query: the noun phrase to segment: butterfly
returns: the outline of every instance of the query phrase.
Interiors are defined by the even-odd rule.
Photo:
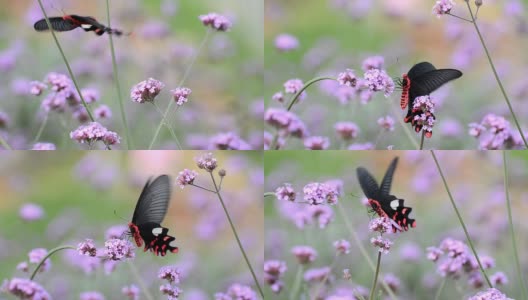
[[[399,159],[397,157],[392,160],[384,176],[380,186],[370,173],[365,168],[360,167],[356,170],[358,179],[361,187],[373,211],[377,213],[381,217],[386,217],[390,219],[392,223],[394,232],[399,231],[401,232],[406,231],[411,227],[416,227],[416,220],[408,218],[413,208],[404,206],[404,199],[398,199],[395,195],[390,195],[390,191],[393,175]]]
[[[121,30],[113,29],[99,23],[95,18],[91,17],[86,17],[75,15],[65,15],[62,17],[52,17],[48,18],[53,30],[61,32],[66,31],[70,31],[76,28],[80,27],[87,32],[90,31],[94,31],[99,37],[105,33],[112,34],[120,36],[124,33]],[[49,30],[48,24],[45,19],[41,19],[34,24],[34,29],[37,31],[42,31]]]
[[[416,113],[421,113],[421,111],[413,111],[413,103],[416,97],[428,95],[449,81],[462,77],[462,72],[455,69],[436,69],[430,62],[421,62],[412,67],[407,74],[403,74],[397,82],[402,91],[400,102],[401,108],[404,109],[408,106],[408,112],[404,120],[406,123],[413,122]],[[416,127],[418,132],[420,128]]]
[[[165,175],[161,175],[152,181],[149,179],[146,183],[137,202],[133,216],[132,221],[128,224],[130,232],[139,248],[145,243],[144,251],[150,250],[157,255],[165,256],[167,251],[174,253],[178,253],[178,247],[172,244],[176,239],[172,236],[168,235],[168,229],[160,225],[165,216],[171,196],[171,186],[169,176]]]

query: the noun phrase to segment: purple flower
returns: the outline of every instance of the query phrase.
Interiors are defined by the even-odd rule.
[[[108,259],[116,261],[120,261],[129,258],[135,258],[134,247],[129,241],[120,239],[111,239],[106,241],[105,242],[105,254]]]
[[[497,272],[490,276],[490,280],[493,286],[504,285],[508,283],[508,279],[506,275],[502,272]]]
[[[52,143],[38,143],[34,144],[31,150],[56,150],[56,146]]]
[[[89,104],[93,103],[99,100],[100,98],[100,94],[98,90],[93,88],[83,88],[85,89],[81,89],[81,93],[86,103]],[[79,98],[79,102],[80,104],[80,100]]]
[[[24,261],[24,262],[19,263],[16,267],[16,269],[23,272],[27,272],[29,271],[29,267],[28,263]]]
[[[334,242],[333,245],[337,252],[337,254],[348,254],[350,251],[350,243],[347,241],[343,239],[342,239]]]
[[[395,86],[393,80],[388,75],[385,70],[375,69],[371,69],[366,71],[364,75],[365,80],[364,84],[369,91],[374,92],[383,91],[386,98],[393,93]]]
[[[394,131],[394,126],[395,122],[393,118],[390,116],[387,116],[379,118],[377,122],[380,127],[388,131]]]
[[[362,64],[362,70],[365,72],[372,69],[383,69],[384,63],[384,57],[382,56],[372,56],[365,59]]]
[[[39,81],[34,81],[30,82],[30,91],[29,89],[30,94],[37,96],[39,96],[42,94],[43,90],[47,89],[47,85]]]
[[[110,239],[118,239],[124,236],[122,235],[125,234],[128,230],[128,226],[122,225],[116,225],[108,228],[105,233],[105,239],[109,240]]]
[[[188,88],[184,87],[179,87],[171,91],[174,100],[178,106],[182,106],[183,104],[188,102],[188,97],[192,92],[192,90]]]
[[[259,299],[257,296],[256,292],[248,286],[236,283],[234,283],[228,288],[227,293],[228,299],[252,300],[256,300]],[[215,295],[216,299],[217,295]]]
[[[484,291],[482,291],[471,297],[467,299],[470,300],[514,300],[510,298],[509,298],[504,294],[497,289],[493,288],[489,288],[488,290]]]
[[[283,287],[283,283],[280,279],[286,271],[287,269],[286,263],[284,261],[274,260],[269,260],[264,262],[264,278],[265,282],[269,285],[272,291],[277,294],[281,291]]]
[[[78,244],[77,249],[80,255],[95,257],[97,253],[97,250],[93,242],[93,240],[89,239],[85,239],[85,241]]]
[[[375,218],[370,221],[369,224],[369,230],[373,232],[378,232],[382,234],[385,233],[390,233],[392,230],[392,224],[390,219],[386,217],[378,217],[380,218]]]
[[[289,201],[294,202],[296,198],[296,194],[294,190],[289,183],[284,183],[283,185],[279,187],[275,190],[275,194],[277,199],[283,201]]]
[[[208,26],[216,30],[217,31],[222,31],[224,32],[229,30],[232,26],[232,24],[230,20],[226,17],[222,15],[212,12],[214,13],[209,13],[205,15],[200,15],[199,18],[204,26]]]
[[[170,284],[165,284],[160,286],[160,292],[162,292],[162,294],[167,295],[169,300],[174,300],[178,299],[178,298],[182,292],[183,291],[179,288],[175,286],[171,286]]]
[[[412,243],[407,243],[402,246],[399,251],[400,256],[404,261],[413,262],[418,262],[422,256],[422,252],[421,247],[416,244]]]
[[[71,97],[74,93],[74,86],[72,80],[67,76],[63,74],[52,72],[47,74],[46,78],[46,82],[51,85],[51,89],[56,92],[63,92],[64,96],[67,98]]]
[[[106,105],[101,105],[94,110],[94,115],[96,119],[110,119],[112,116],[112,112],[110,108]]]
[[[289,94],[295,94],[297,93],[303,88],[304,84],[302,80],[300,79],[294,78],[296,79],[291,79],[285,82],[283,86],[284,86],[285,92]],[[306,91],[303,91],[296,101],[298,102],[304,99],[306,95]]]
[[[217,160],[213,155],[212,153],[207,153],[195,158],[198,168],[206,170],[207,172],[211,172],[216,169],[217,165]]]
[[[298,39],[294,36],[290,34],[284,34],[279,34],[275,39],[275,48],[280,51],[286,52],[294,50],[298,48],[299,47],[299,43]]]
[[[7,128],[9,123],[10,123],[10,119],[8,115],[4,112],[0,111],[0,128],[4,129]]]
[[[370,241],[373,246],[379,248],[378,251],[387,255],[390,249],[393,244],[393,242],[388,239],[386,239],[381,236],[376,236],[378,237],[372,237]]]
[[[173,266],[162,266],[158,272],[158,278],[161,279],[166,280],[170,283],[179,283],[180,281],[181,272],[180,271],[177,267]]]
[[[320,282],[324,279],[328,277],[331,271],[330,267],[324,267],[320,268],[315,268],[307,270],[304,274],[304,280],[309,283],[313,283]]]
[[[354,123],[352,122],[339,122],[334,125],[334,128],[339,136],[344,140],[348,140],[353,139],[357,137],[360,131],[359,127]]]
[[[285,99],[284,98],[284,94],[282,92],[278,92],[276,93],[272,96],[272,100],[274,100],[280,103],[283,103]]]
[[[315,205],[317,206],[310,206],[306,208],[306,211],[307,217],[314,221],[317,221],[319,228],[323,229],[324,228],[333,220],[333,216],[334,216],[332,208],[327,206]]]
[[[401,280],[393,274],[389,273],[384,275],[383,280],[388,286],[392,291],[396,293],[400,288],[401,286]]]
[[[343,72],[339,73],[337,79],[340,85],[344,85],[350,87],[356,87],[358,80],[354,72],[355,71],[351,69],[347,69]]]
[[[436,14],[437,17],[439,17],[445,14],[449,14],[453,7],[454,7],[455,3],[453,0],[438,0],[434,6],[433,7],[433,13]]]
[[[227,132],[223,133],[219,133],[215,136],[211,137],[210,142],[212,149],[225,150],[251,150],[251,146],[245,141],[236,134],[232,132]]]
[[[21,218],[26,221],[36,221],[42,219],[44,216],[44,211],[42,207],[36,204],[32,203],[26,203],[20,208],[19,213],[20,218]]]
[[[153,102],[156,97],[161,91],[165,85],[160,81],[153,78],[150,78],[146,80],[139,83],[132,87],[131,92],[131,97],[133,101],[140,103],[149,102]]]
[[[50,295],[42,286],[35,282],[28,279],[18,278],[12,278],[12,279],[4,281],[0,289],[0,290],[22,299],[43,300],[49,300],[53,298]]]
[[[436,247],[428,247],[427,250],[427,259],[428,259],[434,262],[438,261],[439,259],[444,253],[442,250]]]
[[[324,150],[328,148],[330,143],[328,138],[323,136],[309,136],[311,137],[306,137],[303,142],[306,149],[313,150]]]
[[[133,285],[128,286],[124,286],[121,290],[122,293],[127,299],[132,300],[139,300],[139,293],[140,291],[138,287],[132,284]]]
[[[194,181],[198,174],[198,173],[192,170],[187,169],[183,169],[185,170],[181,171],[176,179],[178,184],[182,189],[187,185],[193,184]]]
[[[426,95],[415,98],[413,104],[412,115],[408,118],[405,119],[405,122],[410,122],[414,128],[416,132],[420,132],[422,129],[425,133],[425,137],[430,138],[432,135],[432,130],[436,120],[434,114],[434,110],[435,104],[430,96]]]
[[[304,196],[304,200],[308,202],[309,204],[313,205],[317,205],[325,203],[331,204],[336,204],[338,200],[338,195],[336,190],[330,186],[324,183],[312,182],[304,186],[303,190]]]
[[[496,150],[504,148],[508,149],[518,147],[522,145],[522,141],[513,136],[512,130],[509,122],[502,117],[494,114],[487,114],[482,120],[480,124],[474,123],[469,124],[470,129],[469,134],[479,139],[479,149],[484,150]]]
[[[70,138],[80,143],[86,143],[91,144],[97,141],[103,141],[105,144],[112,145],[120,143],[120,137],[114,132],[110,131],[103,126],[99,123],[95,122],[92,122],[86,125],[82,125],[78,128],[70,133]]]
[[[312,262],[316,259],[317,255],[317,251],[311,247],[309,246],[294,246],[291,251],[291,252],[296,258],[299,264],[307,264]]]
[[[31,250],[28,254],[29,260],[30,263],[37,264],[39,263],[47,256],[48,252],[46,249],[42,248],[36,248]],[[43,272],[49,270],[51,267],[51,261],[48,257],[42,265],[39,270],[39,272]]]
[[[268,108],[265,113],[264,120],[270,125],[280,130],[284,133],[289,134],[295,137],[302,138],[308,136],[308,131],[305,125],[294,113],[278,108]]]
[[[95,291],[87,291],[89,292],[84,292],[80,294],[80,300],[105,300],[105,296],[100,293]]]
[[[159,21],[149,21],[145,23],[144,23],[139,30],[139,35],[146,39],[161,39],[167,37],[170,33],[170,29],[166,22]]]

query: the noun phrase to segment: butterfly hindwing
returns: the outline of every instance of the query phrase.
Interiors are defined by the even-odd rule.
[[[80,26],[70,20],[66,20],[62,17],[50,17],[49,21],[54,31],[60,31],[58,32],[68,31],[72,30]],[[41,19],[34,24],[34,29],[37,31],[42,31],[49,30],[48,23],[47,25],[46,19]]]
[[[383,195],[389,195],[391,187],[393,176],[394,173],[397,166],[398,161],[398,157],[395,157],[391,162],[385,174],[381,183],[380,189],[380,193]]]

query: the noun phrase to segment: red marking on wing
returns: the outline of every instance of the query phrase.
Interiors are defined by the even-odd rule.
[[[128,225],[132,235],[135,241],[137,246],[140,247],[143,245],[143,240],[139,232],[139,229],[136,224],[130,223]]]

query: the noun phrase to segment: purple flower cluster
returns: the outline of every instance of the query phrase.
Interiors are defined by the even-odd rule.
[[[81,256],[82,255],[94,257],[97,255],[97,250],[93,242],[94,241],[90,239],[86,239],[85,241],[78,244],[77,249],[77,250]]]
[[[134,247],[129,241],[120,239],[112,239],[105,241],[105,254],[108,259],[115,261],[119,261],[135,257]]]
[[[164,284],[159,287],[160,291],[163,295],[167,295],[167,299],[170,300],[177,300],[182,292],[182,291],[179,287],[173,286],[169,284]]]
[[[321,268],[316,268],[308,269],[304,274],[304,280],[308,283],[317,283],[328,277],[330,275],[331,271],[330,267],[323,267]]]
[[[384,116],[386,117],[382,117],[377,120],[378,125],[383,129],[387,131],[394,131],[394,126],[395,122],[393,118],[390,116]]]
[[[18,278],[12,278],[12,279],[4,281],[0,289],[2,292],[8,293],[21,299],[46,300],[50,300],[53,298],[51,296],[42,286],[35,282],[28,279]]]
[[[89,291],[81,293],[79,299],[82,300],[105,300],[105,299],[104,295],[96,291]]]
[[[405,122],[409,124],[410,121],[412,128],[413,126],[416,132],[424,131],[425,137],[430,138],[432,135],[432,130],[434,126],[436,119],[434,115],[434,110],[435,104],[430,96],[426,95],[427,96],[421,96],[416,98],[413,103],[412,114],[408,117],[405,118]]]
[[[29,93],[36,96],[40,96],[44,90],[48,88],[46,84],[42,82],[38,81],[33,81],[31,82],[30,83],[30,88]]]
[[[251,287],[244,285],[236,283],[235,283],[230,286],[229,287],[226,293],[218,293],[214,294],[215,300],[232,300],[236,299],[251,300],[255,300],[259,299],[256,293]]]
[[[45,214],[43,208],[39,205],[32,203],[26,203],[20,208],[19,213],[20,218],[25,221],[35,221],[39,220],[43,218]]]
[[[308,131],[304,123],[293,113],[280,108],[268,108],[264,115],[264,119],[266,123],[278,129],[280,136],[285,137],[290,136],[300,138],[304,138],[309,135]]]
[[[358,82],[358,80],[355,74],[354,70],[350,69],[346,69],[346,70],[338,75],[337,79],[339,83],[339,84],[344,85],[350,87],[356,87]]]
[[[306,246],[302,245],[300,246],[294,246],[291,251],[292,253],[296,258],[299,264],[307,264],[313,262],[317,257],[317,251],[313,248],[309,246]]]
[[[232,24],[230,20],[226,17],[222,15],[215,13],[209,13],[205,15],[200,15],[199,18],[202,23],[204,26],[208,26],[212,28],[217,31],[222,31],[224,32],[229,30],[232,26]]]
[[[509,298],[504,294],[497,289],[495,288],[490,288],[485,291],[480,292],[473,296],[467,299],[470,300],[514,300],[510,298]]]
[[[340,137],[342,139],[347,141],[353,139],[357,137],[360,131],[359,127],[354,123],[352,122],[339,122],[334,125],[334,128],[336,132]]]
[[[296,193],[292,187],[290,183],[284,183],[283,185],[278,187],[275,191],[275,195],[278,200],[285,201],[289,201],[294,202],[296,198]]]
[[[212,153],[206,153],[202,155],[196,158],[195,158],[198,168],[202,169],[208,172],[212,172],[213,171],[217,168],[218,164],[217,160],[213,155]]]
[[[180,283],[181,274],[182,274],[181,270],[174,266],[162,266],[158,272],[158,278],[167,281],[167,283],[160,286],[160,290],[162,294],[167,295],[167,300],[177,300],[182,292],[182,290],[174,284]]]
[[[104,126],[97,122],[92,122],[86,125],[82,125],[75,130],[70,133],[70,138],[80,143],[85,143],[92,144],[98,141],[101,141],[107,145],[114,145],[120,143],[120,138],[118,134],[105,128]]]
[[[264,263],[264,278],[265,282],[269,285],[272,291],[277,294],[280,293],[283,288],[284,284],[280,279],[283,276],[287,269],[286,263],[284,261],[274,260],[269,260]]]
[[[121,289],[122,294],[129,300],[139,300],[139,294],[140,290],[137,286],[133,285],[129,285],[131,286],[126,286]]]
[[[337,252],[337,254],[348,254],[350,251],[350,243],[346,240],[342,239],[334,242],[333,245]]]
[[[381,236],[373,237],[372,237],[370,241],[373,246],[379,248],[378,251],[385,254],[388,254],[390,249],[393,244],[393,243],[391,240],[384,238],[380,235]]]
[[[436,14],[437,17],[439,17],[445,14],[449,14],[453,8],[455,4],[456,3],[452,0],[438,0],[433,7],[433,13]]]
[[[275,48],[280,51],[285,52],[292,51],[298,48],[299,47],[299,43],[298,39],[294,36],[293,35],[284,33],[285,34],[279,34],[275,39]]]
[[[522,147],[523,143],[518,133],[514,132],[511,127],[509,121],[500,116],[493,114],[487,114],[480,123],[470,123],[469,126],[470,127],[469,134],[474,137],[479,139],[479,149],[484,150],[513,149]]]
[[[373,68],[365,72],[364,76],[365,82],[364,80],[364,84],[368,89],[368,90],[372,92],[376,92],[383,91],[386,98],[387,97],[394,92],[395,85],[391,77],[387,74],[385,70],[377,69]]]
[[[153,78],[148,79],[140,82],[132,87],[130,96],[134,102],[142,103],[149,102],[153,102],[154,100],[165,86],[162,82]]]
[[[56,148],[55,144],[51,143],[35,143],[32,148],[31,150],[36,150],[45,151],[56,150]]]
[[[46,249],[42,248],[35,248],[28,253],[29,261],[30,263],[34,264],[38,264],[47,256],[48,252]],[[39,272],[44,272],[50,269],[51,267],[51,261],[48,257],[44,262],[41,267],[40,266]]]
[[[311,150],[324,150],[328,148],[330,144],[330,142],[328,138],[323,136],[309,136],[311,137],[306,137],[303,141],[303,143],[306,149]]]
[[[251,146],[239,136],[232,132],[227,132],[223,133],[219,133],[212,137],[210,141],[211,146],[210,147],[211,149],[226,150],[251,150]]]
[[[311,205],[319,205],[325,203],[332,205],[337,203],[338,199],[338,192],[335,187],[328,185],[330,184],[316,182],[312,182],[304,186],[303,191],[304,194],[303,199]]]
[[[186,87],[178,87],[178,88],[171,90],[172,95],[174,100],[178,106],[182,106],[183,104],[188,102],[188,97],[192,92],[192,90]]]

